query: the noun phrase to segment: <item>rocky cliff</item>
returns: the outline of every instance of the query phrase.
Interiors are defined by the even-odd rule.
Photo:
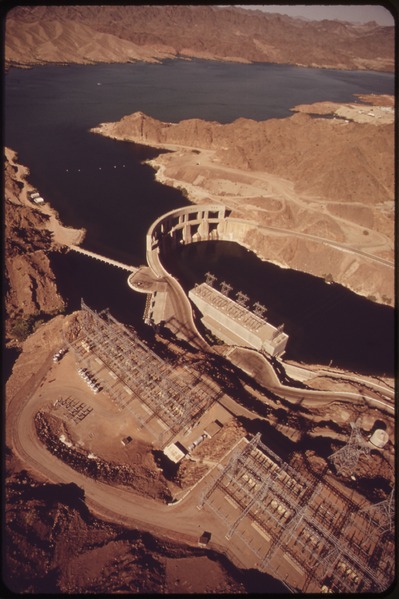
[[[49,257],[49,251],[59,251],[67,241],[78,242],[83,238],[83,231],[64,228],[59,222],[55,211],[48,206],[35,206],[28,198],[28,189],[33,189],[28,182],[29,170],[18,163],[16,154],[6,147],[5,154],[4,177],[5,186],[4,203],[5,229],[5,281],[6,339],[9,345],[18,345],[38,324],[52,315],[64,311],[65,307],[64,301],[59,292]]]
[[[176,145],[215,150],[218,159],[226,166],[251,171],[266,171],[293,181],[298,190],[334,201],[356,201],[368,205],[394,198],[394,123],[376,127],[370,122],[360,127],[354,122],[332,121],[325,118],[314,118],[308,114],[298,113],[284,119],[272,119],[261,122],[243,118],[226,125],[194,119],[186,120],[176,123],[163,123],[138,111],[114,124],[107,124],[96,130],[118,139],[131,140],[152,145]]]
[[[84,492],[75,484],[52,484],[37,480],[25,470],[11,452],[7,451],[7,483],[5,487],[7,518],[3,538],[8,550],[4,558],[4,582],[13,593],[60,594],[103,593],[105,588],[109,594],[128,593],[170,594],[205,593],[246,593],[258,590],[250,572],[239,570],[217,553],[187,544],[182,540],[160,539],[151,534],[107,522],[93,516],[84,505]],[[257,574],[257,586],[273,585],[274,580],[266,574]]]
[[[264,258],[282,266],[297,269],[340,283],[365,296],[392,305],[394,294],[394,143],[393,98],[374,96],[349,104],[322,103],[296,107],[291,117],[260,122],[241,118],[228,125],[192,119],[174,123],[163,123],[140,112],[125,117],[115,123],[103,123],[91,131],[117,139],[131,141],[172,150],[151,161],[159,181],[185,190],[189,200],[195,203],[221,203],[230,208],[233,216],[254,222],[254,229],[241,242]],[[281,229],[300,234],[295,237],[280,235],[279,239],[265,235],[256,225]],[[304,239],[303,234],[313,236]]]
[[[6,64],[21,66],[50,63],[128,62],[137,60],[154,61],[179,57],[241,62],[266,62],[324,68],[394,71],[394,27],[382,27],[373,22],[361,25],[338,21],[309,21],[235,7],[183,5],[68,6],[27,6],[14,8],[7,16],[5,52]]]

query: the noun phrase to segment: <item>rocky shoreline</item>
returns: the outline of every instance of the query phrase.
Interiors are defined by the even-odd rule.
[[[237,240],[260,257],[283,267],[302,271],[342,285],[372,301],[394,306],[394,145],[393,96],[361,96],[362,103],[336,104],[327,102],[293,108],[295,115],[282,119],[271,119],[260,122],[241,118],[227,125],[195,119],[184,120],[177,123],[164,123],[140,112],[125,116],[119,122],[99,124],[90,131],[114,139],[169,150],[148,162],[159,182],[183,190],[191,203],[221,203],[232,211],[232,217],[254,222],[254,229],[244,237],[237,229]],[[273,228],[282,235],[269,235]]]
[[[24,339],[40,324],[55,315],[65,311],[65,303],[59,292],[56,279],[51,267],[49,253],[63,251],[71,244],[79,244],[84,240],[85,231],[63,226],[56,211],[49,204],[35,205],[29,199],[29,192],[34,191],[29,181],[29,169],[18,163],[17,153],[5,147],[5,195],[4,199],[5,229],[5,274],[6,342],[6,347],[20,347]]]
[[[5,583],[16,593],[161,593],[165,594],[218,593],[282,592],[272,577],[255,570],[239,570],[222,554],[195,546],[192,538],[167,539],[100,519],[87,509],[83,490],[74,484],[53,484],[28,471],[11,446],[6,448],[5,523]],[[311,25],[308,38],[301,46],[292,30],[292,19],[271,17],[265,21],[287,45],[287,52],[251,32],[249,15],[247,21],[248,39],[231,34],[240,22],[238,9],[220,9],[231,20],[223,50],[223,42],[204,53],[197,40],[184,37],[193,30],[180,24],[194,13],[202,19],[198,38],[202,45],[207,31],[219,42],[212,30],[216,7],[166,7],[168,27],[164,27],[150,6],[136,7],[137,32],[126,7],[17,7],[7,18],[6,67],[28,68],[40,64],[85,64],[139,61],[156,62],[169,58],[245,61],[266,61],[335,69],[372,69],[390,72],[393,68],[392,29],[369,24],[359,28],[327,23],[323,32]],[[82,243],[86,231],[64,227],[51,205],[35,206],[29,201],[29,169],[19,164],[15,151],[5,148],[6,299],[6,346],[23,348],[7,385],[8,418],[14,421],[36,383],[55,396],[50,370],[52,353],[64,343],[64,331],[75,315],[63,315],[66,308],[49,261],[49,253]],[[234,214],[261,224],[301,228],[305,222],[342,242],[379,242],[378,257],[393,260],[392,193],[384,205],[372,206],[322,204],[320,221],[309,210],[309,201],[315,210],[319,197],[301,197],[301,204],[294,202],[292,185],[282,181],[279,172],[260,184],[260,167],[251,163],[255,158],[235,148],[230,155],[222,148],[199,147],[192,130],[170,144],[157,145],[175,150],[152,161],[158,181],[185,189],[190,201],[200,203],[209,199],[231,204]],[[107,459],[94,457],[80,445],[79,430],[71,449],[65,425],[51,413],[54,398],[49,399],[47,412],[39,410],[28,434],[37,434],[47,449],[77,470],[100,480],[131,486],[145,496],[155,474],[157,478],[152,489],[153,497],[168,500],[167,484],[161,470],[151,461],[152,470],[127,461],[118,439]],[[304,437],[293,460],[300,470],[311,466],[317,472],[327,466],[321,447],[337,448],[346,441],[348,424],[358,412],[358,407],[334,402],[311,413],[296,411],[286,401],[268,409],[272,425],[287,443],[293,431]],[[302,244],[276,244],[272,247],[254,234],[249,242],[258,255],[305,271],[325,275],[383,303],[393,305],[393,282],[382,268],[370,269],[361,261],[349,260],[337,266],[336,256]],[[370,461],[360,460],[358,482],[368,500],[379,501],[391,482],[394,447],[390,444],[384,454],[375,451]],[[350,52],[346,56],[334,51],[328,60],[318,49],[319,39],[335,48],[334,39],[362,41],[364,35],[375,43],[381,53]],[[354,383],[338,372],[333,380],[327,374],[313,379],[314,388],[362,392],[362,381]],[[194,462],[181,469],[175,482],[183,490],[201,475],[207,447],[203,444]],[[366,122],[361,126],[370,128],[370,161],[381,154],[381,128]],[[294,122],[306,137],[312,126],[311,107],[298,107]],[[381,417],[381,412],[361,406],[364,431],[371,432]],[[156,145],[157,123],[147,137],[148,145]],[[391,190],[390,174],[384,171],[381,177]],[[151,25],[152,31],[143,31],[140,18]],[[364,386],[363,391],[379,397],[372,387]],[[261,397],[262,389],[250,388],[252,394]],[[393,439],[394,427],[389,419],[388,432]],[[340,121],[351,118],[352,112],[341,114]],[[354,213],[362,220],[353,228]],[[236,433],[249,423],[243,418]],[[281,25],[293,35],[281,35]],[[324,121],[322,135],[331,132]],[[385,123],[388,143],[391,123]],[[350,229],[338,226],[344,221],[350,222]],[[232,139],[240,138],[242,131],[235,132]],[[271,134],[282,136],[277,127]],[[277,150],[272,148],[268,160]]]

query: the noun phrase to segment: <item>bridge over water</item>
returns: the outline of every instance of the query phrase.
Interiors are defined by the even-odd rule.
[[[87,250],[75,245],[70,245],[69,249],[76,252],[98,260],[110,265],[120,268],[129,272],[130,273],[136,273],[139,269],[135,266],[125,264],[116,260],[112,259],[91,251]]]

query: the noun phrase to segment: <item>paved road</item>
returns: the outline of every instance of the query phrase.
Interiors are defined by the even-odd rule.
[[[365,400],[372,407],[376,407],[385,411],[390,414],[394,414],[394,404],[392,394],[388,389],[386,393],[387,399],[377,399],[368,395],[348,392],[335,392],[306,390],[282,385],[269,361],[255,351],[238,348],[231,351],[232,355],[236,354],[238,359],[232,361],[242,367],[257,380],[282,397],[294,403],[300,403],[309,408],[325,405],[338,401],[363,404]],[[156,252],[148,252],[147,258],[150,267],[153,271],[155,276],[164,277],[168,284],[169,295],[172,302],[176,319],[181,323],[188,334],[188,338],[191,336],[199,340],[201,348],[211,351],[211,349],[205,341],[199,337],[199,333],[195,325],[190,302],[180,284],[164,269]],[[279,229],[281,233],[285,229]],[[363,381],[366,387],[367,381]]]
[[[199,500],[199,493],[203,485],[199,484],[196,491],[185,496],[176,506],[163,504],[141,496],[124,488],[111,486],[87,477],[76,471],[53,455],[43,446],[37,437],[34,422],[34,417],[40,407],[42,399],[36,393],[51,364],[52,351],[33,381],[31,379],[10,401],[7,418],[7,443],[12,446],[25,465],[37,475],[53,483],[69,483],[73,482],[83,489],[85,496],[85,502],[90,510],[101,518],[133,528],[137,528],[193,545],[197,545],[198,538],[204,529],[212,531],[212,547],[219,551],[227,551],[227,542],[224,537],[225,531],[223,526],[212,514],[204,510],[199,511],[196,506]],[[255,558],[250,551],[245,557],[230,541],[228,551],[239,566],[253,567]]]
[[[298,209],[324,216],[325,206],[334,202],[319,199],[314,202],[315,210],[307,198],[302,198],[293,188],[293,183],[273,174],[262,171],[245,171],[241,169],[227,166],[213,160],[214,150],[206,150],[202,148],[196,148],[200,153],[193,158],[191,152],[193,146],[175,145],[167,145],[168,149],[176,150],[187,149],[187,157],[191,159],[190,165],[185,168],[193,168],[200,163],[199,174],[202,168],[214,170],[223,179],[223,173],[231,174],[233,178],[238,177],[238,181],[247,180],[249,185],[254,187],[254,197],[265,194],[270,185],[274,195],[283,201],[283,209],[293,203]],[[341,243],[316,235],[298,232],[289,229],[267,226],[259,226],[259,228],[282,234],[316,241],[336,248],[342,251],[361,256],[374,261],[390,268],[395,268],[393,263],[378,256],[359,249],[350,244]],[[245,204],[246,198],[229,194],[221,196],[207,191],[204,197],[211,197],[212,202],[224,204],[242,213],[243,205],[247,211],[251,209],[251,204]],[[362,243],[367,244],[368,247],[378,247],[382,250],[390,250],[394,246],[387,236],[371,229],[367,229],[369,234],[367,240],[362,239]],[[336,222],[344,231],[361,232],[361,226],[352,221],[327,212],[329,218]],[[185,179],[181,180],[173,178],[170,180],[188,187],[194,198],[198,195],[198,185],[189,184]],[[359,203],[347,201],[344,206],[356,207]],[[258,187],[258,182],[263,182],[263,186]],[[252,225],[256,225],[256,221],[249,221]],[[258,205],[256,210],[263,210]]]
[[[37,437],[34,422],[34,416],[40,408],[42,400],[37,390],[44,379],[52,362],[53,348],[45,358],[39,371],[31,377],[9,402],[6,422],[7,428],[7,443],[13,448],[24,464],[37,475],[53,483],[76,483],[85,492],[85,501],[89,509],[99,517],[131,527],[149,531],[155,534],[190,544],[196,545],[199,535],[205,530],[212,530],[212,548],[222,552],[228,552],[230,557],[240,567],[254,567],[255,559],[252,552],[243,550],[242,544],[236,543],[234,537],[229,542],[225,538],[226,527],[207,509],[199,511],[196,507],[205,484],[209,484],[209,476],[177,504],[168,506],[138,495],[127,489],[108,485],[89,478],[73,469],[46,450]],[[350,394],[335,394],[323,392],[323,401],[346,400]],[[285,396],[298,399],[305,391],[285,388]],[[230,399],[228,408],[234,411],[235,402]],[[320,392],[316,392],[320,402]],[[270,374],[275,381],[275,374]],[[238,405],[237,412],[242,409]],[[304,394],[309,397],[309,391]]]
[[[316,241],[323,244],[331,246],[348,253],[359,255],[393,269],[395,264],[378,256],[369,253],[359,249],[349,246],[346,244],[333,241],[327,239],[316,235],[308,234],[297,232],[291,230],[268,226],[259,226],[259,229],[263,230],[263,229],[282,234]]]

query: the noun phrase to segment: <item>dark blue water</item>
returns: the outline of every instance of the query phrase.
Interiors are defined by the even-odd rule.
[[[237,291],[242,291],[249,296],[248,307],[252,307],[256,301],[267,307],[266,318],[276,327],[284,323],[284,330],[289,336],[285,358],[308,363],[329,364],[359,372],[394,373],[394,319],[393,310],[386,306],[373,304],[340,285],[327,285],[323,279],[293,270],[283,269],[273,264],[260,261],[256,255],[236,243],[213,241],[183,247],[163,260],[169,271],[176,276],[187,291],[197,283],[203,282],[208,271],[218,277],[213,286],[220,290],[220,282],[227,281],[233,288],[229,296],[234,299]]]
[[[6,105],[13,104],[12,113],[29,108],[28,114],[33,117],[32,128],[58,126],[65,132],[75,125],[79,126],[83,121],[89,128],[104,120],[116,120],[139,109],[154,118],[174,122],[189,118],[198,118],[226,123],[240,117],[245,117],[260,120],[285,117],[295,105],[326,100],[340,102],[354,101],[354,93],[394,93],[394,76],[389,73],[365,72],[304,68],[286,65],[258,64],[247,65],[196,60],[169,60],[161,64],[71,65],[67,67],[49,66],[22,70],[12,68],[6,76]],[[56,105],[65,109],[63,115],[50,109]],[[47,108],[43,112],[43,101]]]
[[[59,212],[64,223],[89,229],[84,247],[106,252],[112,257],[122,259],[144,257],[144,234],[150,223],[161,213],[187,203],[179,192],[154,183],[153,170],[139,162],[154,155],[154,151],[128,143],[116,142],[88,132],[90,128],[102,122],[113,121],[139,110],[157,118],[172,122],[192,117],[228,122],[243,116],[259,120],[274,117],[285,117],[296,104],[320,100],[351,101],[354,93],[393,93],[393,75],[369,72],[364,73],[309,69],[290,66],[265,64],[243,65],[202,61],[172,60],[163,64],[85,65],[35,67],[29,70],[11,69],[5,77],[5,143],[18,152],[21,161],[31,169],[31,181]]]
[[[20,161],[31,169],[30,181],[58,211],[64,224],[88,229],[84,246],[129,263],[145,263],[145,234],[150,224],[161,214],[188,203],[180,192],[155,182],[153,170],[141,162],[156,155],[159,151],[125,142],[118,142],[89,133],[90,128],[102,122],[113,121],[139,110],[156,118],[172,122],[195,117],[227,123],[242,116],[258,120],[285,117],[296,104],[327,100],[336,101],[354,101],[354,93],[394,93],[394,75],[382,73],[321,70],[269,64],[242,65],[212,62],[175,60],[159,65],[140,64],[55,67],[49,66],[23,70],[12,69],[5,75],[5,144],[18,152]],[[141,320],[144,297],[128,291],[123,274],[82,257],[58,256],[55,267],[65,295],[70,298],[70,307],[76,308],[79,296],[92,297],[98,308],[109,306],[134,324]],[[369,311],[365,321],[379,329],[388,341],[386,366],[381,372],[389,372],[392,354],[390,334],[374,315],[378,307],[368,301]],[[355,350],[357,369],[362,371],[364,348]],[[307,335],[302,335],[298,350],[306,355]],[[239,269],[246,273],[246,257],[241,255]],[[320,329],[322,321],[315,319],[309,325]],[[281,320],[287,323],[287,314],[281,313]],[[265,288],[274,284],[265,278]],[[350,358],[346,366],[353,367]],[[223,264],[221,253],[218,261]]]

